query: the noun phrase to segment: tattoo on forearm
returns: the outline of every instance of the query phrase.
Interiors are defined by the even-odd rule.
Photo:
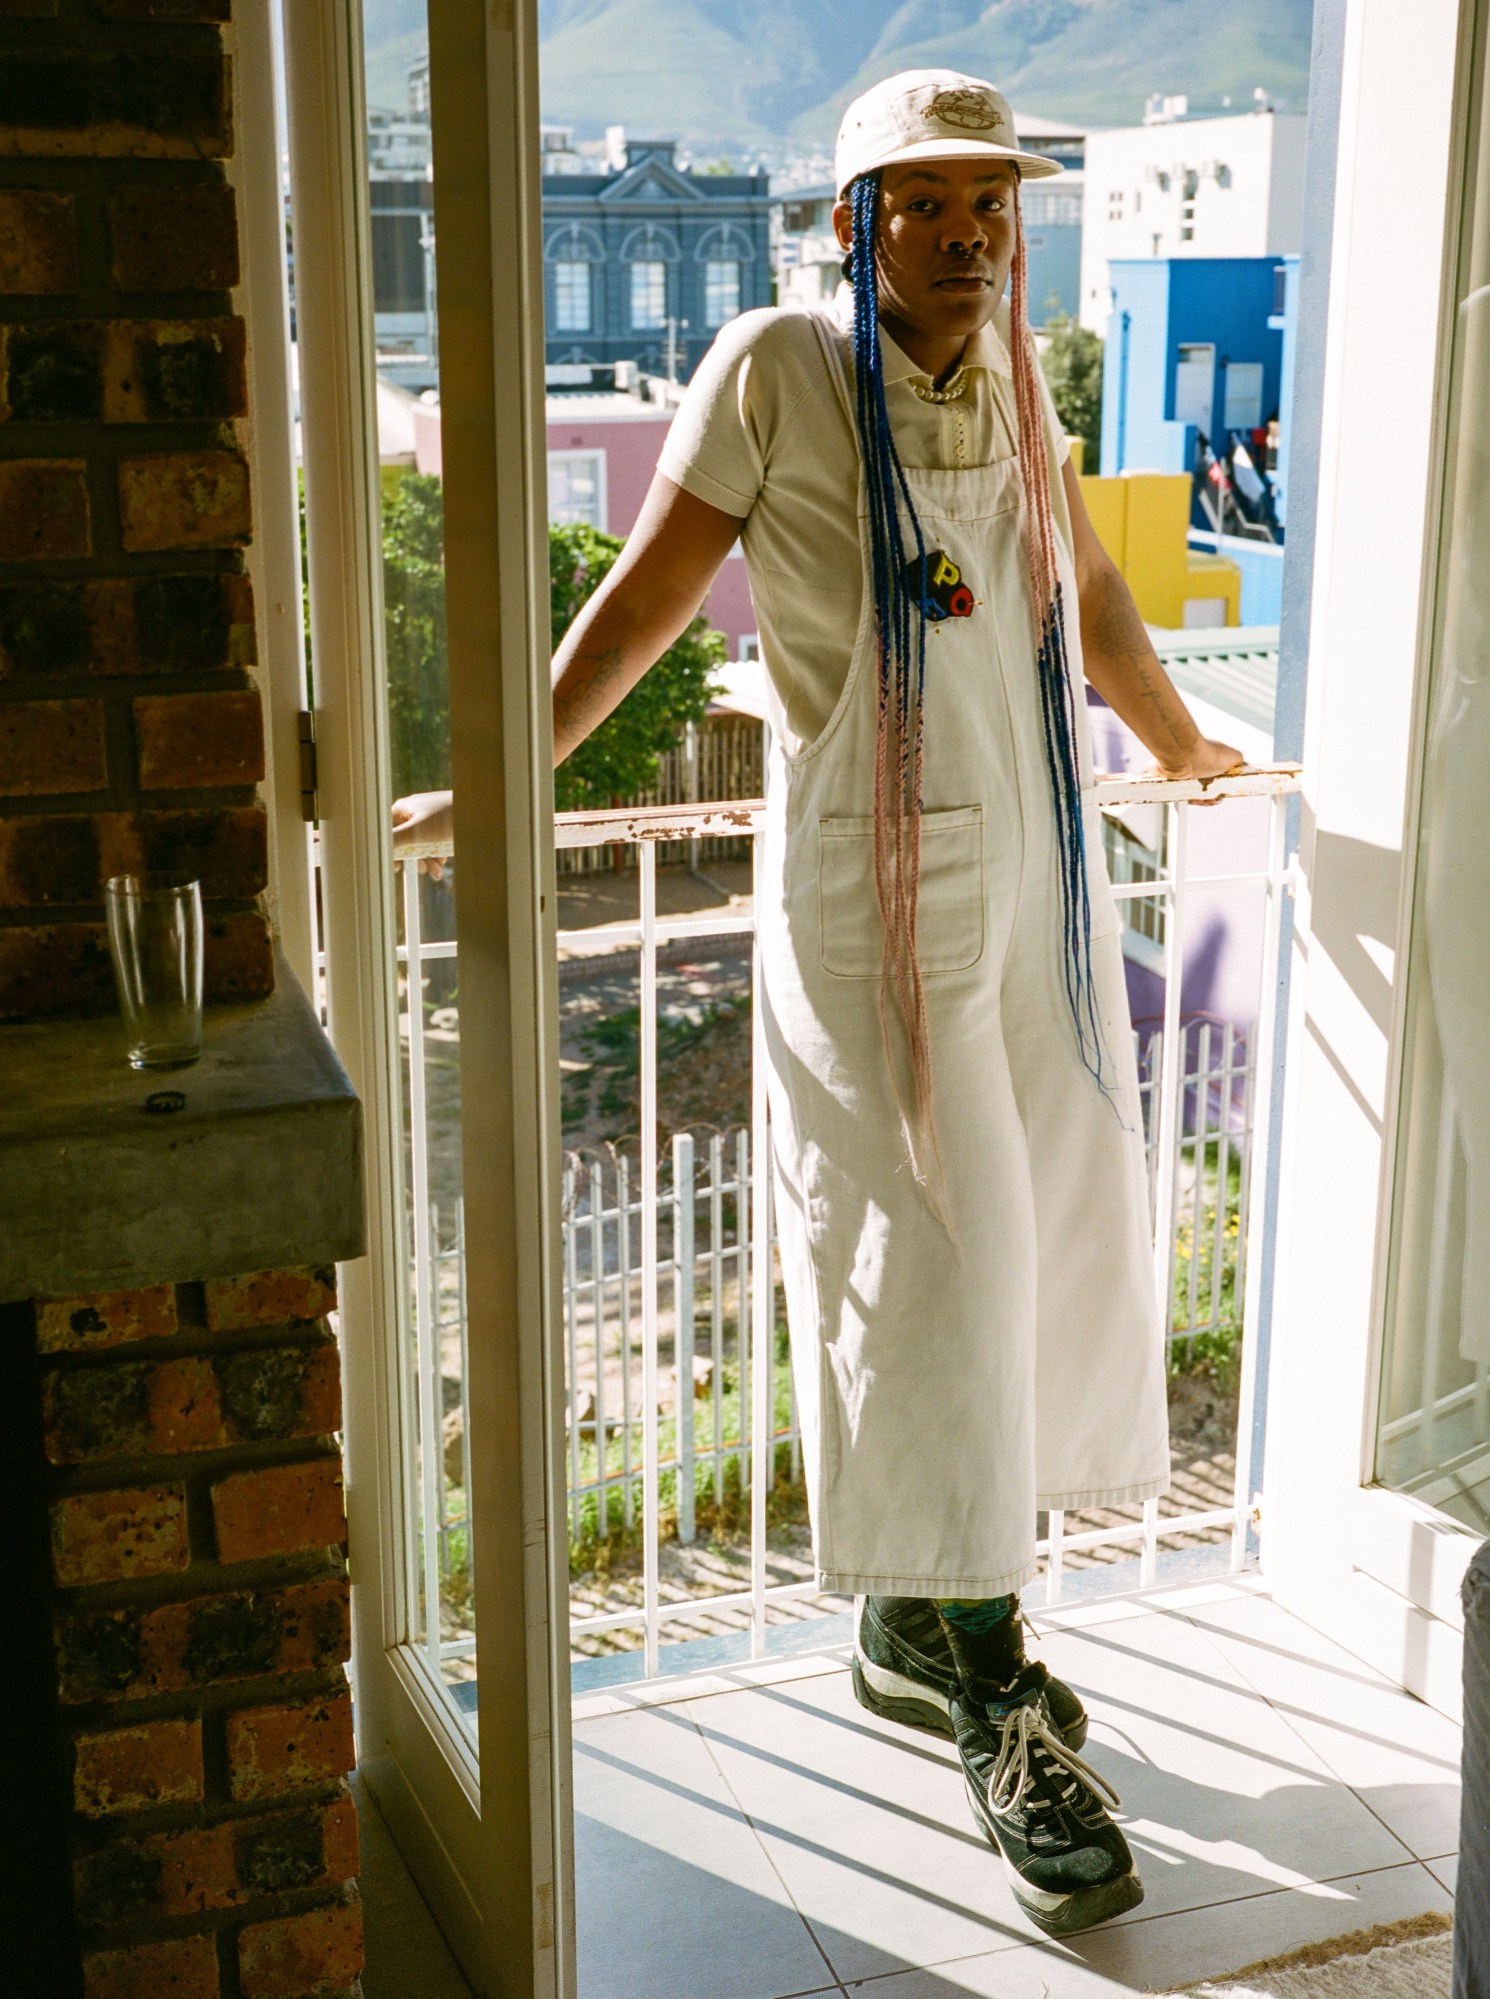
[[[607,689],[621,676],[625,663],[623,646],[618,643],[595,651],[578,651],[575,656],[576,663],[589,667],[588,688],[597,691]]]
[[[1177,747],[1183,747],[1184,723],[1189,718],[1156,658],[1148,634],[1125,583],[1116,572],[1108,570],[1080,602],[1084,650],[1090,660],[1094,658],[1123,675],[1125,689],[1135,706],[1147,710],[1153,727]],[[1161,745],[1148,741],[1157,754]]]

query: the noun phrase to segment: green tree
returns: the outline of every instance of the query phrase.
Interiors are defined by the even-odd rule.
[[[1047,319],[1041,357],[1043,369],[1057,412],[1067,434],[1085,440],[1084,471],[1091,475],[1099,470],[1103,366],[1103,344],[1100,338],[1061,311]]]
[[[711,699],[713,674],[725,655],[724,638],[699,615],[613,712],[555,772],[556,807],[561,810],[600,809],[649,789],[656,783],[660,757],[675,744],[687,723],[701,720]],[[577,613],[604,578],[622,549],[621,540],[585,525],[549,527],[552,642],[556,648]]]
[[[447,788],[451,783],[447,639],[443,558],[443,494],[438,476],[406,473],[385,501],[382,515],[385,628],[389,697],[392,778],[395,797],[417,790]]]

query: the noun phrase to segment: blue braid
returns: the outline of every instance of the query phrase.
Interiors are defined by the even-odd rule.
[[[918,604],[925,592],[927,547],[893,436],[886,407],[879,331],[875,238],[881,174],[862,175],[852,186],[852,268],[855,298],[853,338],[857,401],[857,423],[868,500],[871,570],[878,641],[880,700],[897,716],[900,796],[915,812],[921,810],[921,797],[910,795],[914,777],[909,767],[912,712],[919,713],[924,694],[926,624]],[[916,594],[911,591],[899,519],[902,506],[914,537],[921,588]]]
[[[852,245],[848,268],[854,290],[853,344],[856,381],[858,435],[864,470],[869,522],[871,576],[878,641],[880,707],[897,718],[899,800],[919,815],[923,803],[909,763],[913,712],[918,740],[925,675],[925,621],[918,608],[927,591],[926,546],[886,410],[879,328],[875,244],[881,175],[874,171],[851,185]],[[1112,1100],[1091,959],[1091,913],[1077,743],[1077,726],[1060,582],[1055,578],[1049,604],[1032,602],[1045,747],[1055,812],[1064,939],[1064,983],[1081,1059],[1105,1096]],[[910,572],[899,525],[902,509],[915,539],[917,570]],[[1036,519],[1037,495],[1027,490],[1027,530],[1032,538],[1044,530]],[[1045,451],[1043,433],[1021,443],[1021,458]],[[1024,327],[1016,323],[1011,329],[1017,364],[1034,365],[1019,349]],[[1018,272],[1017,320],[1024,318],[1023,271]],[[909,587],[914,573],[920,589]]]

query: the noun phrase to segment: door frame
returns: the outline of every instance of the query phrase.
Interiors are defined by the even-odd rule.
[[[1427,693],[1435,626],[1452,327],[1466,169],[1466,122],[1476,0],[1426,0],[1405,40],[1393,0],[1360,0],[1346,9],[1312,574],[1302,807],[1285,1074],[1265,1490],[1264,1562],[1280,1602],[1446,1713],[1457,1713],[1462,1625],[1456,1589],[1479,1538],[1412,1498],[1373,1484],[1377,1390],[1384,1345]],[[1382,489],[1378,413],[1390,382],[1397,461],[1389,497]],[[1415,133],[1411,174],[1389,174],[1380,139],[1388,129]]]
[[[452,735],[459,807],[463,1150],[466,1214],[471,1492],[482,1735],[479,1754],[413,1646],[408,1532],[401,1500],[407,1379],[402,1302],[407,1289],[387,723],[383,698],[381,562],[360,0],[283,0],[313,661],[318,736],[328,1030],[364,1101],[371,1252],[342,1273],[358,1769],[469,1981],[493,1999],[568,1999],[575,1987],[565,1585],[553,1551],[562,1469],[560,1345],[547,1334],[558,1269],[556,990],[549,742],[542,441],[543,396],[536,15],[533,0],[439,0],[430,6],[432,124],[442,186],[437,220]]]

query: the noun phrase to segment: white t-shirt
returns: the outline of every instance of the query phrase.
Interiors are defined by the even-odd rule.
[[[816,737],[833,713],[848,670],[862,605],[862,558],[858,513],[859,452],[855,431],[809,315],[796,309],[765,308],[740,315],[721,331],[690,382],[658,462],[663,474],[704,502],[740,518],[762,648],[794,751]],[[886,334],[881,334],[887,412],[902,464],[919,469],[957,469],[1000,461],[1018,452],[1006,299],[963,358],[968,387],[951,403],[925,400],[934,382]],[[1056,528],[1070,546],[1069,522],[1058,467],[1067,450],[1042,376]],[[846,364],[851,362],[852,291],[843,285],[832,305],[832,319]]]

